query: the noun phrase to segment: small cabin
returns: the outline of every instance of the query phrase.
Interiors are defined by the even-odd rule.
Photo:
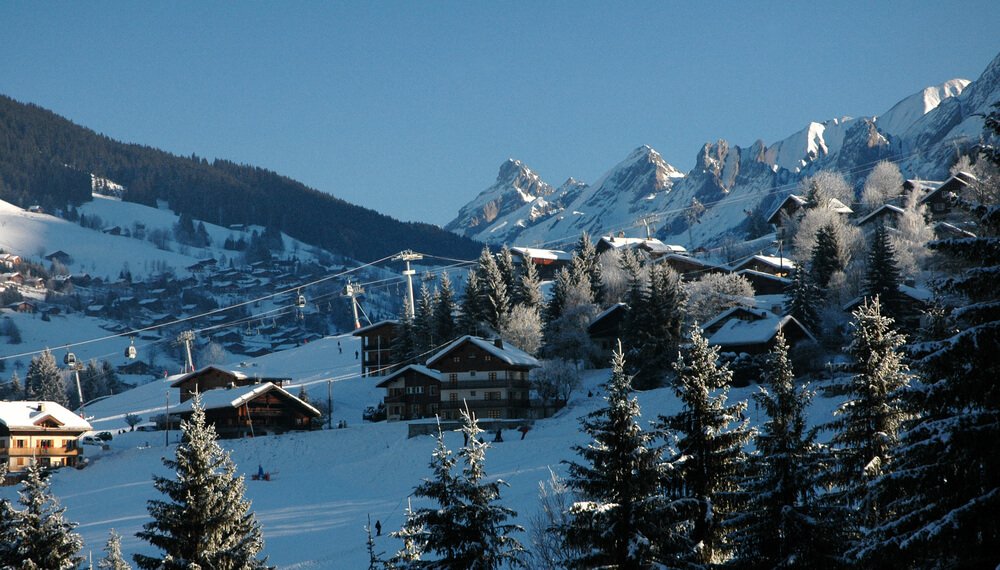
[[[251,386],[234,386],[200,393],[201,405],[204,410],[207,423],[213,424],[220,438],[230,438],[253,437],[284,433],[289,431],[313,429],[314,421],[323,415],[320,411],[271,381]],[[194,400],[188,400],[175,409],[171,409],[171,415],[186,419],[193,413]]]
[[[195,393],[205,393],[212,390],[261,384],[269,382],[280,387],[290,379],[284,378],[260,378],[250,377],[240,372],[226,370],[213,366],[208,366],[199,370],[179,376],[171,383],[171,387],[178,388],[180,392],[180,401],[184,402],[192,398]]]

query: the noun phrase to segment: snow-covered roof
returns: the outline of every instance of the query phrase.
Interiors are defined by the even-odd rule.
[[[839,200],[835,198],[831,198],[828,203],[827,207],[837,213],[844,214],[849,214],[854,213],[852,209]]]
[[[199,376],[209,371],[214,370],[227,375],[232,376],[237,379],[245,379],[249,377],[242,372],[223,369],[215,366],[210,365],[195,371],[177,376],[176,379],[171,383],[171,387],[177,387],[192,377]]]
[[[857,225],[859,226],[863,225],[875,217],[884,213],[889,214],[902,215],[905,211],[901,208],[895,205],[889,204],[883,204],[857,221]]]
[[[265,382],[257,385],[232,388],[213,389],[200,393],[201,404],[203,409],[207,410],[214,409],[237,408],[270,391],[277,391],[288,397],[319,416],[321,412],[311,405],[303,401],[279,386],[270,382]],[[184,413],[192,411],[195,399],[189,399],[175,408],[171,408],[171,413]]]
[[[397,325],[400,323],[396,320],[387,319],[373,323],[369,325],[355,330],[352,334],[355,336],[361,335],[371,331],[372,330],[388,325]]]
[[[527,258],[534,259],[543,259],[569,261],[572,259],[572,254],[559,250],[554,250],[515,246],[510,248],[511,252],[515,252]]]
[[[770,223],[775,223],[771,221],[785,206],[790,200],[800,207],[807,203],[807,200],[802,196],[793,194],[789,194],[786,198],[781,201],[767,217],[766,220]]]
[[[440,380],[440,372],[429,368],[423,365],[415,364],[410,364],[395,371],[388,375],[380,382],[375,386],[382,388],[386,387],[386,385],[408,370],[411,370],[429,377]]]
[[[643,240],[639,245],[653,253],[664,254],[682,254],[687,252],[685,247],[678,245],[666,244],[656,238]]]
[[[756,261],[762,264],[781,270],[793,270],[797,267],[795,262],[791,259],[777,256],[771,256],[767,255],[755,254],[737,263],[732,267],[735,271]]]
[[[427,364],[429,366],[440,360],[457,347],[468,342],[473,344],[509,365],[535,367],[539,366],[539,361],[529,354],[515,347],[508,342],[501,342],[502,348],[497,346],[494,342],[470,335],[466,335],[457,339],[428,359]]]
[[[60,429],[87,431],[92,429],[88,422],[56,402],[48,401],[6,401],[0,403],[0,422],[7,426],[11,430],[25,430],[42,429],[41,425],[47,418],[60,425]]]
[[[723,324],[721,328],[708,339],[709,344],[721,346],[761,344],[769,342],[787,323],[793,322],[801,328],[810,339],[815,340],[814,336],[793,317],[789,315],[781,317],[767,311],[765,316],[757,320],[749,321],[734,318]]]

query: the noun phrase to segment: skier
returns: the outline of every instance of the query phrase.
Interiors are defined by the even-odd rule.
[[[502,428],[498,428],[495,437],[494,442],[499,443],[499,442],[503,442],[502,433]]]
[[[382,528],[379,520],[376,520],[375,527],[376,532],[376,536],[380,536]]]

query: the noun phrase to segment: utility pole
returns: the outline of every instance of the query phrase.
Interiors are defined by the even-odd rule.
[[[73,368],[75,374],[76,386],[78,392],[78,396],[80,403],[80,418],[86,419],[84,402],[79,372],[81,367],[81,363],[76,363]]]
[[[332,380],[328,380],[328,410],[329,408],[328,417],[328,429],[332,429],[333,404],[332,395]]]
[[[410,268],[410,261],[415,261],[423,259],[423,255],[410,250],[406,250],[392,258],[395,260],[403,260],[406,264],[406,269],[401,273],[407,277],[408,285],[409,307],[409,316],[411,319],[415,317],[415,304],[412,277],[416,272]]]
[[[177,338],[177,342],[185,345],[187,360],[185,372],[194,372],[194,367],[191,349],[191,345],[194,341],[195,335],[194,331],[189,330],[181,333]]]
[[[169,447],[169,433],[170,429],[169,406],[169,388],[166,392],[166,410],[164,418],[165,418],[165,447]]]

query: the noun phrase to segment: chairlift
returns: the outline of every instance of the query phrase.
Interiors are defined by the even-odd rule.
[[[306,307],[306,300],[305,296],[301,294],[301,291],[297,298],[296,305],[297,307],[301,309]]]
[[[125,349],[124,354],[127,359],[132,360],[137,359],[137,350],[134,344],[134,337],[130,339],[130,345]]]
[[[76,355],[72,352],[67,352],[63,359],[65,366],[72,368],[76,366],[78,362]]]

